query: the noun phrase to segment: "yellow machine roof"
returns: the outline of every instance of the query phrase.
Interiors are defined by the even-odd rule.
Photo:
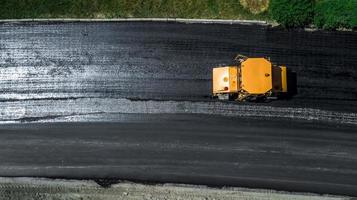
[[[272,64],[267,59],[263,58],[249,58],[241,64],[241,85],[242,89],[251,94],[264,94],[268,92],[272,89]]]

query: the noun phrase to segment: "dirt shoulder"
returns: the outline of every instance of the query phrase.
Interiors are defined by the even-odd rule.
[[[322,199],[333,200],[352,199],[347,197],[329,196],[325,196],[310,194],[297,194],[273,191],[271,190],[259,190],[240,188],[231,188],[217,189],[200,186],[182,185],[172,185],[168,184],[162,185],[149,185],[130,183],[121,183],[115,184],[108,188],[104,188],[100,186],[93,181],[59,180],[31,178],[0,178],[0,199],[18,200],[23,199],[33,200],[52,199],[60,200],[65,199],[80,199],[84,200],[101,199],[111,200],[114,199],[126,199],[130,200],[145,199],[149,200],[156,199],[160,200],[163,199],[167,200],[188,199],[206,200],[221,199],[226,200],[230,199],[249,200],[269,200],[267,199],[282,200],[288,199],[291,200],[318,200]]]

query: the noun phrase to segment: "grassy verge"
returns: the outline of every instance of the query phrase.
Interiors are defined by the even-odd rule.
[[[99,19],[106,18],[184,18],[207,19],[237,19],[252,20],[275,21],[287,28],[304,27],[314,25],[319,28],[326,29],[357,29],[357,0],[301,0],[297,1],[283,0],[0,0],[0,19],[47,18],[95,18]]]
[[[357,0],[300,0],[296,1],[288,0],[270,0],[269,10],[271,17],[284,27],[289,28],[304,27],[308,26],[313,25],[318,28],[331,30],[342,29],[357,29]]]
[[[347,28],[349,29],[353,28],[357,28],[357,0],[320,0],[316,6],[315,14],[314,23],[318,28],[329,29]]]
[[[270,19],[268,13],[254,14],[242,7],[239,0],[151,0],[54,0],[0,0],[0,19],[37,18],[115,18],[138,17],[193,18],[226,19],[245,19],[266,20]]]

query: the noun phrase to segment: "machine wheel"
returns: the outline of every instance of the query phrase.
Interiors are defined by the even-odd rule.
[[[248,95],[247,97],[246,95],[242,101],[247,102],[257,102],[255,103],[264,102],[268,102],[268,98],[264,95]]]
[[[228,101],[229,99],[229,94],[218,94],[217,96],[219,100],[223,100]]]

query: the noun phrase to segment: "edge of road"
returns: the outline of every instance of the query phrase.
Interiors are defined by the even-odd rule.
[[[87,22],[162,22],[192,24],[216,24],[235,25],[233,24],[242,25],[255,25],[270,26],[275,27],[280,25],[276,22],[270,21],[255,20],[229,19],[204,19],[182,18],[26,18],[24,19],[0,19],[0,24],[5,23],[27,23],[34,22],[41,23],[45,22],[52,23],[56,22],[61,23]],[[308,32],[312,32],[321,30],[314,27],[306,27],[302,29]],[[338,29],[335,31],[348,32],[356,32],[352,29]]]
[[[51,199],[71,199],[73,198],[94,199],[166,199],[170,200],[177,199],[220,199],[224,200],[233,199],[240,199],[244,200],[259,199],[265,200],[272,199],[281,200],[285,199],[298,200],[321,200],[325,199],[332,200],[345,200],[353,198],[345,196],[323,195],[308,193],[293,193],[280,191],[242,188],[212,188],[204,186],[194,185],[168,184],[160,184],[152,185],[129,182],[121,182],[115,183],[107,187],[100,186],[96,182],[89,180],[72,180],[22,177],[18,178],[8,178],[0,177],[0,190],[5,191],[0,197],[7,199],[19,200],[25,198],[31,200],[38,199],[39,196]]]
[[[251,24],[268,25],[270,24],[266,21],[252,20],[236,20],[214,19],[196,19],[174,18],[126,18],[100,19],[78,18],[36,18],[32,19],[0,19],[0,23],[5,23],[28,22],[175,22],[179,23],[198,24]]]

